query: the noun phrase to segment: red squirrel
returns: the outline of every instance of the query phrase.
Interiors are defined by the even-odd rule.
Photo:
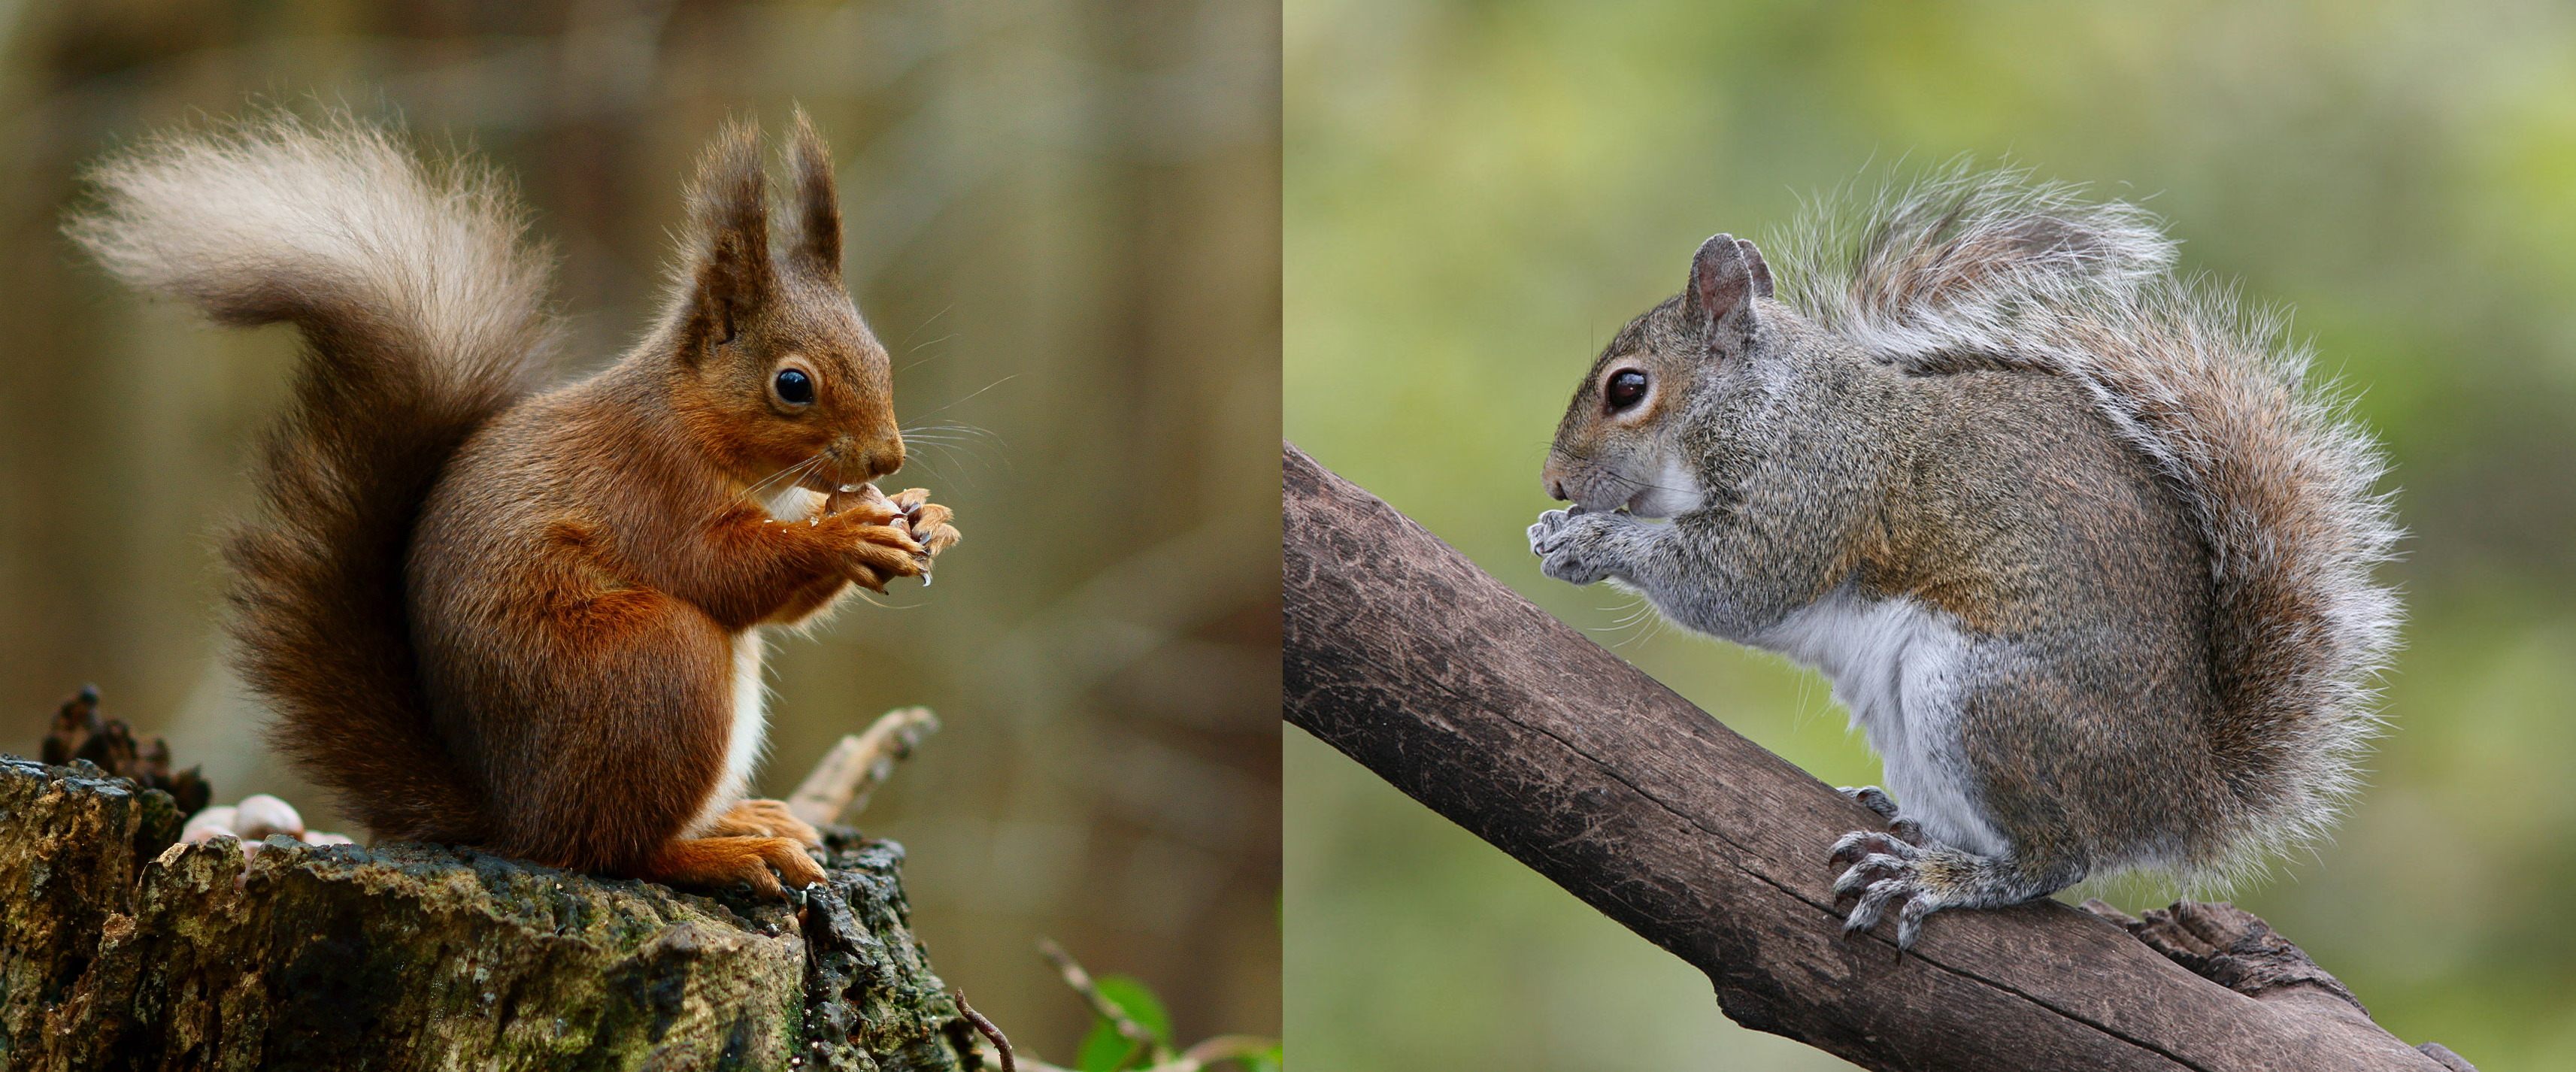
[[[537,382],[560,333],[547,304],[549,257],[523,240],[526,219],[501,176],[473,159],[423,162],[390,131],[343,117],[317,123],[269,116],[219,132],[162,135],[95,168],[100,203],[72,219],[68,231],[124,281],[189,301],[222,324],[294,323],[306,345],[289,409],[266,441],[257,512],[226,540],[235,659],[245,680],[275,708],[274,743],[381,839],[456,843],[558,867],[703,887],[743,882],[771,894],[821,881],[815,831],[775,801],[743,799],[763,745],[762,627],[809,621],[849,591],[920,575],[959,534],[918,488],[887,498],[869,482],[897,472],[905,458],[885,354],[840,281],[842,231],[829,150],[800,111],[784,153],[793,185],[775,242],[758,128],[730,125],[705,153],[689,197],[683,254],[653,330],[605,370],[549,389]]]

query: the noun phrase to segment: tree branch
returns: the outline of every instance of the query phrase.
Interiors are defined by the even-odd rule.
[[[816,765],[786,802],[792,814],[811,825],[823,826],[841,823],[864,807],[875,789],[890,777],[898,760],[906,759],[922,740],[940,727],[937,719],[927,707],[908,707],[890,711],[880,717],[862,734],[847,735]]]
[[[2118,926],[2053,901],[1932,916],[1914,953],[1901,957],[1883,935],[1843,936],[1825,851],[1842,832],[1880,827],[1877,816],[1744,738],[1504,587],[1418,525],[1289,446],[1284,450],[1285,716],[1413,797],[1527,864],[1615,920],[1707,973],[1726,1014],[1746,1026],[1807,1042],[1871,1069],[2052,1068],[2194,1070],[2401,1069],[2434,1072],[2447,1066],[2378,1029],[2346,996],[2311,1000],[2331,976],[2265,975],[2276,1001],[2237,992],[2195,974]]]

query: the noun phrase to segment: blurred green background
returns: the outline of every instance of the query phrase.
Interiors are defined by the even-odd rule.
[[[2253,297],[2284,303],[2393,452],[2407,558],[2390,569],[2414,614],[2387,695],[2392,728],[2370,765],[2370,788],[2331,845],[2236,895],[2352,986],[2382,1023],[2408,1041],[2441,1040],[2484,1068],[2555,1067],[2576,1047],[2576,938],[2563,893],[2576,878],[2576,607],[2576,478],[2576,10],[2556,3],[2059,4],[1289,1],[1286,18],[1286,434],[1322,461],[1406,511],[1518,589],[1830,784],[1869,784],[1878,770],[1817,677],[1787,664],[1637,620],[1628,596],[1544,580],[1524,546],[1544,450],[1578,375],[1625,319],[1679,288],[1696,242],[1720,229],[1761,239],[1791,220],[1802,198],[1890,164],[2005,159],[2153,207],[2183,241],[2184,267],[2239,279]],[[1816,1050],[1733,1027],[1696,974],[1293,729],[1286,749],[1288,1026],[1301,1062],[1317,1068],[1843,1068]],[[2163,904],[2167,891],[2107,890],[2129,909]]]
[[[869,831],[905,842],[914,921],[941,972],[1031,1052],[1067,1062],[1090,1016],[1034,951],[1050,935],[1095,971],[1133,974],[1164,994],[1182,1037],[1279,1029],[1277,638],[1278,32],[1277,10],[1223,0],[754,2],[191,2],[0,3],[0,338],[0,736],[0,750],[31,755],[47,714],[86,680],[101,685],[109,714],[170,738],[181,763],[204,763],[220,800],[277,791],[331,830],[329,802],[275,766],[252,732],[260,715],[217,660],[215,528],[247,501],[248,436],[282,404],[295,345],[291,331],[221,332],[116,287],[57,234],[80,164],[148,129],[242,111],[251,98],[402,114],[428,144],[473,143],[516,176],[561,260],[561,296],[576,325],[566,371],[597,367],[638,334],[656,296],[692,158],[728,115],[753,114],[780,130],[793,101],[811,110],[838,154],[852,293],[895,357],[899,417],[976,425],[992,435],[952,450],[923,445],[903,475],[956,506],[966,541],[944,561],[936,588],[900,587],[880,607],[854,603],[815,639],[775,638],[771,754],[759,788],[783,795],[838,737],[895,705],[932,705],[946,723],[861,817]]]

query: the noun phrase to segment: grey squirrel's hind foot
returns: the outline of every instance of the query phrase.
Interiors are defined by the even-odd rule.
[[[1889,831],[1854,831],[1837,840],[1828,859],[1850,865],[1832,887],[1836,897],[1859,896],[1844,923],[1845,933],[1866,931],[1876,925],[1894,905],[1897,924],[1895,941],[1900,952],[1914,945],[1926,916],[1949,907],[1986,908],[2020,903],[2072,884],[2081,874],[2053,883],[2037,878],[2005,858],[1980,856],[1938,843],[1905,840]]]
[[[1846,797],[1880,815],[1883,819],[1894,820],[1898,813],[1898,808],[1893,798],[1877,785],[1857,787],[1840,787],[1837,791]]]
[[[1897,806],[1892,797],[1878,786],[1840,787],[1837,792],[1872,811],[1888,821],[1890,834],[1907,843],[1919,846],[1926,842],[1919,823],[1909,819],[1899,818]]]
[[[1932,876],[1948,871],[1948,860],[1936,865],[1932,854],[1959,855],[1953,850],[1929,850],[1893,836],[1890,832],[1854,831],[1836,841],[1829,860],[1850,865],[1836,881],[1832,889],[1837,899],[1858,895],[1842,927],[1846,933],[1865,932],[1879,923],[1891,904],[1897,907],[1896,943],[1900,951],[1910,948],[1918,935],[1924,917],[1952,904],[1945,884]]]

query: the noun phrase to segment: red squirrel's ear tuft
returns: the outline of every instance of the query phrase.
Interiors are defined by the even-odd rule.
[[[683,334],[683,358],[693,361],[712,347],[731,341],[747,316],[770,301],[777,284],[769,254],[767,193],[757,124],[749,122],[730,122],[705,152],[688,198],[690,215],[688,306]]]
[[[842,253],[842,222],[835,184],[833,154],[815,129],[808,115],[800,108],[796,110],[787,151],[789,169],[795,185],[795,228],[791,254],[809,269],[832,279],[839,278]]]
[[[1685,292],[1686,303],[1695,315],[1695,325],[1709,332],[1711,346],[1728,346],[1750,337],[1756,323],[1752,300],[1756,296],[1768,297],[1774,292],[1767,264],[1752,243],[1719,233],[1705,241],[1693,257],[1690,280]]]

